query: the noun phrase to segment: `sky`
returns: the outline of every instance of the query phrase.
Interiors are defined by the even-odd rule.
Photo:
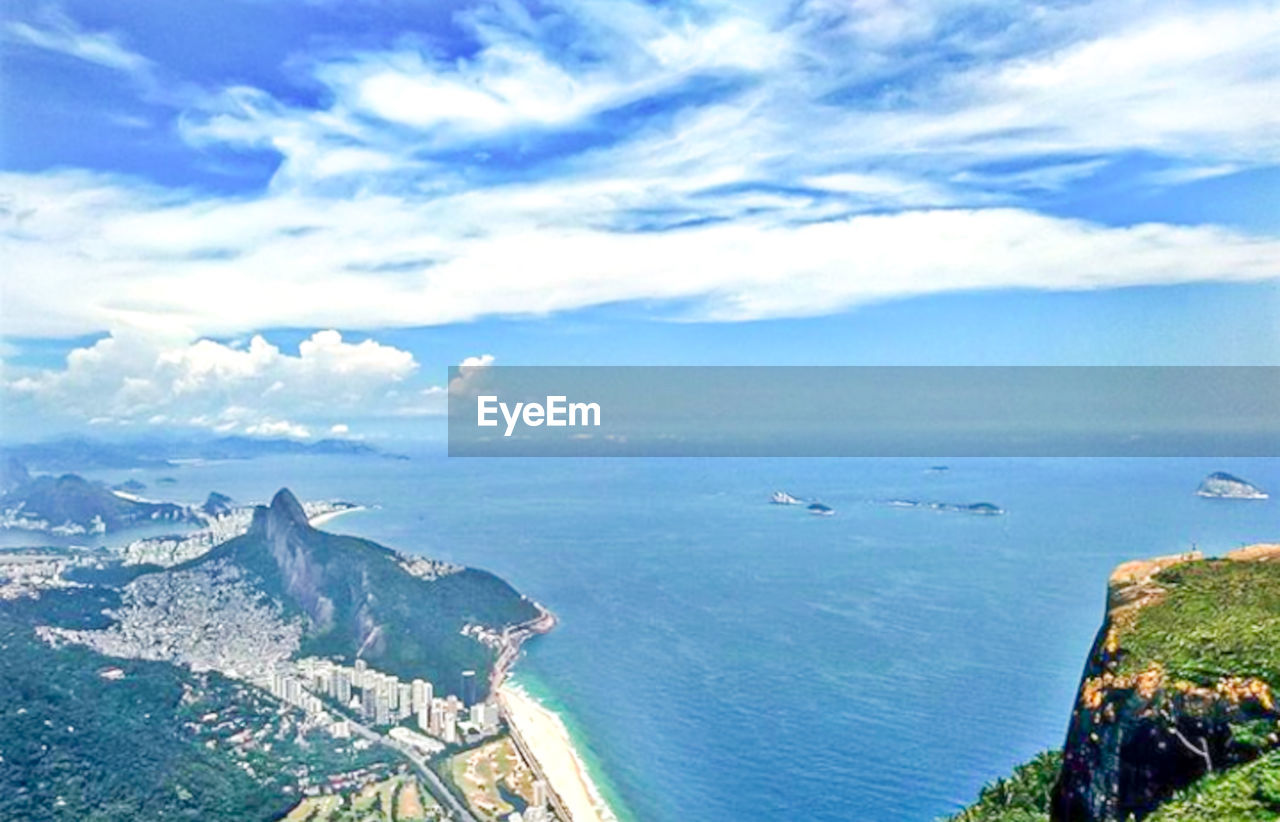
[[[440,414],[444,367],[465,361],[512,364],[1280,364],[1280,6],[1274,3],[801,0],[762,2],[239,0],[0,1],[0,437],[31,438],[71,431],[116,436],[188,431],[307,438],[403,433]]]

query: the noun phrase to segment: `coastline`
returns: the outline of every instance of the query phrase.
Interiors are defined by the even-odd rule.
[[[609,807],[589,773],[583,760],[576,750],[566,727],[558,715],[545,707],[518,685],[503,684],[497,692],[497,698],[517,746],[536,762],[535,768],[546,781],[557,802],[558,810],[570,818],[565,822],[618,822],[618,817]]]
[[[332,520],[349,513],[367,510],[367,506],[357,505],[351,507],[331,511],[323,513],[309,519],[308,523],[312,528],[316,528]]]
[[[504,632],[490,684],[491,692],[497,699],[501,715],[508,724],[513,742],[548,786],[552,804],[566,822],[620,822],[591,777],[584,761],[574,746],[572,738],[562,719],[518,685],[508,684],[506,680],[524,642],[534,636],[549,632],[556,624],[555,615],[535,602],[540,616]]]

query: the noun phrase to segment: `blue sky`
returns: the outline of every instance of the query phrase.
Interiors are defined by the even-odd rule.
[[[694,3],[561,0],[540,3],[199,0],[180,2],[5,2],[0,133],[0,242],[4,256],[1,351],[8,437],[84,429],[106,434],[188,430],[277,435],[361,435],[438,413],[444,366],[487,354],[500,363],[1280,363],[1280,48],[1280,12],[1273,3],[1007,2],[836,0]]]

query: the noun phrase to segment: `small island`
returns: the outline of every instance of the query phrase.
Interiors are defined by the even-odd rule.
[[[1225,472],[1214,472],[1206,477],[1196,490],[1196,495],[1203,498],[1222,499],[1265,500],[1269,498],[1269,494],[1255,485],[1241,478]]]
[[[924,509],[943,512],[965,513],[986,516],[997,516],[1005,514],[1005,510],[998,505],[988,502],[966,503],[950,503],[899,498],[886,500],[882,503],[891,507]]]

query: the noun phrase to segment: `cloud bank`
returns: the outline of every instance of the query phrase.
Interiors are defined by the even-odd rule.
[[[436,33],[408,32],[381,45],[341,44],[290,57],[293,71],[319,92],[302,101],[249,83],[198,87],[169,76],[172,128],[195,158],[214,151],[270,152],[280,163],[262,186],[228,195],[151,182],[102,167],[0,175],[6,335],[56,336],[131,329],[181,336],[242,334],[269,327],[390,327],[462,322],[489,315],[542,314],[628,300],[680,306],[681,316],[727,321],[836,312],[866,301],[947,291],[996,288],[1076,289],[1280,277],[1280,239],[1211,225],[1125,224],[1053,216],[1041,207],[1044,195],[1106,175],[1137,154],[1159,166],[1142,184],[1156,187],[1280,163],[1280,109],[1273,104],[1280,65],[1280,10],[1269,4],[1163,6],[1129,2],[1033,5],[940,0],[662,5],[591,0],[554,0],[534,11],[516,4],[482,4],[455,16],[452,44]],[[123,38],[57,17],[10,24],[10,39],[151,78],[151,91],[167,82],[163,64],[122,47]]]
[[[419,367],[411,353],[368,339],[355,343],[346,341],[336,330],[318,331],[300,343],[296,354],[287,353],[258,335],[243,344],[225,344],[202,338],[193,342],[161,339],[151,334],[117,334],[70,352],[63,368],[42,370],[9,380],[3,387],[6,406],[36,414],[55,415],[108,428],[162,426],[253,436],[307,438],[316,434],[307,421],[341,419],[345,414],[390,415],[417,405],[412,393],[401,389]],[[327,424],[329,436],[343,436],[351,432],[345,423]]]

